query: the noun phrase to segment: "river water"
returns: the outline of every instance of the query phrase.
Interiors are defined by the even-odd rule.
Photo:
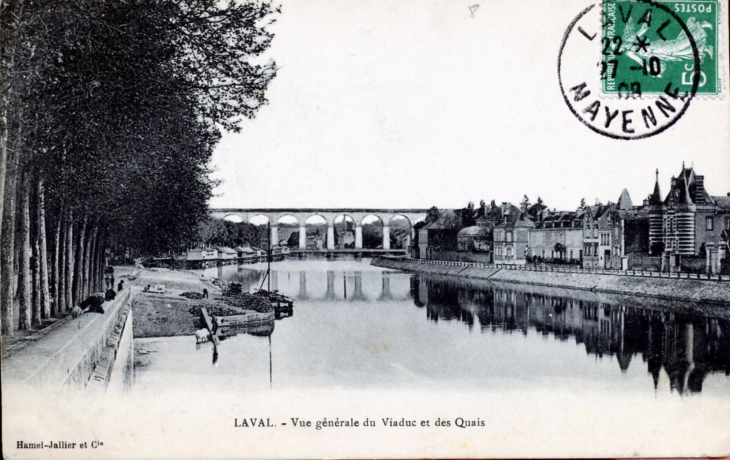
[[[452,278],[417,275],[373,267],[368,259],[335,261],[315,260],[275,262],[272,266],[271,287],[294,299],[294,315],[275,321],[268,327],[232,332],[214,354],[212,343],[196,345],[193,337],[135,339],[136,388],[160,392],[170,388],[188,390],[332,388],[363,389],[465,389],[574,388],[579,391],[619,392],[650,399],[665,394],[680,397],[730,399],[730,321],[721,308],[715,314],[644,298],[621,297],[594,293],[515,285],[503,285]],[[265,265],[219,267],[205,270],[205,276],[241,282],[245,290],[254,291],[263,281]]]

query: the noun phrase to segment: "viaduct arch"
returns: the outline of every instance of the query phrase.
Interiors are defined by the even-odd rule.
[[[382,246],[384,250],[390,249],[390,222],[397,217],[404,217],[410,222],[411,230],[411,241],[415,237],[413,227],[418,221],[425,220],[428,209],[385,209],[375,208],[371,209],[329,208],[214,208],[210,210],[212,217],[223,219],[234,217],[244,222],[248,222],[256,216],[265,216],[271,224],[271,241],[278,241],[278,220],[285,216],[293,216],[299,223],[299,249],[306,249],[306,220],[313,216],[320,216],[327,222],[327,249],[334,250],[334,222],[336,218],[345,215],[350,216],[355,222],[355,249],[363,249],[362,228],[363,219],[370,216],[376,216],[382,221],[383,242]]]

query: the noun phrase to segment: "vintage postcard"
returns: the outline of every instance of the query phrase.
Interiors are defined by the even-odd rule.
[[[730,455],[730,91],[728,84],[728,0],[124,0],[0,0],[0,295],[2,335],[2,455],[6,459],[473,458],[721,457]]]

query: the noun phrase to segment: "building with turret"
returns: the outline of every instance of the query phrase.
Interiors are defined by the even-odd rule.
[[[695,173],[693,167],[687,168],[683,165],[680,174],[671,178],[671,185],[666,197],[662,199],[658,181],[658,169],[654,191],[647,199],[647,211],[649,218],[649,245],[651,255],[662,255],[665,263],[672,269],[678,269],[680,265],[692,264],[693,258],[698,271],[703,264],[706,272],[719,273],[722,258],[727,257],[727,234],[730,229],[730,196],[711,196],[705,188],[704,177]]]

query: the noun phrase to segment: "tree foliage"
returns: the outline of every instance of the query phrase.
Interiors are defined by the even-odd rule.
[[[42,240],[53,248],[55,258],[44,265],[53,267],[53,290],[80,293],[89,289],[87,278],[100,275],[95,267],[107,246],[122,245],[137,256],[157,256],[177,253],[199,240],[199,224],[208,218],[207,204],[215,184],[209,177],[209,161],[223,130],[240,131],[242,120],[253,117],[266,102],[266,88],[277,72],[274,62],[262,62],[262,54],[269,48],[273,35],[266,30],[278,10],[266,1],[257,3],[207,0],[65,0],[59,3],[40,0],[3,0],[0,4],[0,146],[0,203],[14,204],[17,197],[30,203],[19,212],[2,212],[3,250],[16,252],[24,268],[28,258],[42,259],[40,252],[52,249],[37,244]],[[16,261],[4,256],[2,265],[3,301],[13,298]],[[29,214],[42,216],[37,224],[33,219],[27,229],[23,225]],[[65,294],[53,292],[54,301],[60,305]],[[38,237],[41,227],[48,233],[49,238]],[[35,198],[40,184],[44,199]],[[8,319],[4,302],[4,331]],[[10,229],[20,228],[17,238]],[[38,246],[30,253],[27,244]],[[48,212],[35,212],[38,205]]]
[[[527,208],[527,213],[530,218],[534,221],[540,220],[540,216],[543,211],[548,208],[543,202],[543,200],[538,196],[536,203],[532,205]]]
[[[264,247],[264,242],[268,241],[267,232],[267,227],[263,226],[258,226],[245,222],[235,222],[227,221],[222,219],[210,218],[199,223],[196,245],[207,247],[219,247],[223,246],[228,247],[245,246],[260,247]]]

